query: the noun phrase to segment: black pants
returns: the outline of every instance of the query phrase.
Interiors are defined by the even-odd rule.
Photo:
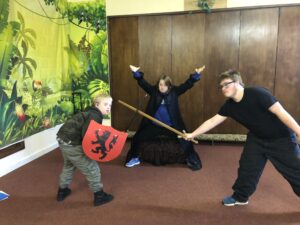
[[[139,147],[142,142],[152,140],[160,136],[165,136],[176,139],[178,140],[186,156],[187,162],[193,165],[197,165],[200,167],[202,167],[201,161],[198,155],[195,151],[192,143],[183,139],[178,139],[176,134],[160,126],[150,123],[150,124],[139,130],[134,136],[131,143],[131,147],[127,155],[126,162],[128,162],[131,158],[138,157],[140,154],[140,149]]]
[[[297,143],[296,137],[288,137],[272,140],[263,140],[252,135],[248,135],[246,143],[239,162],[238,177],[233,186],[234,193],[233,196],[237,201],[247,201],[250,196],[254,193],[260,177],[266,164],[267,160],[270,160],[279,173],[288,181],[296,195],[300,196],[300,151],[299,146]]]

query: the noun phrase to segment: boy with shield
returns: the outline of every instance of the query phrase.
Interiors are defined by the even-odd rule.
[[[93,107],[87,107],[84,112],[78,113],[64,123],[64,124],[59,130],[57,134],[57,140],[64,159],[64,163],[62,171],[60,175],[59,183],[59,187],[57,195],[57,201],[61,202],[68,196],[71,194],[71,189],[68,187],[72,180],[75,169],[78,168],[82,174],[86,177],[88,184],[94,195],[94,206],[98,206],[109,202],[113,200],[113,196],[104,192],[103,189],[103,185],[101,179],[100,169],[97,162],[87,157],[82,148],[82,139],[92,119],[98,123],[102,124],[103,116],[110,113],[112,102],[111,96],[107,94],[100,94],[93,98]]]

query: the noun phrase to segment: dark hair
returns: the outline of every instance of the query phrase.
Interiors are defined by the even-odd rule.
[[[220,74],[218,78],[218,82],[219,84],[222,80],[226,79],[230,79],[236,82],[237,81],[238,81],[240,85],[244,87],[244,84],[241,77],[240,73],[238,71],[231,69],[229,70],[228,70]]]
[[[159,86],[160,79],[161,81],[162,79],[165,83],[166,85],[166,87],[167,85],[169,90],[172,86],[172,81],[170,77],[166,75],[162,75],[159,79],[157,83],[157,86]]]

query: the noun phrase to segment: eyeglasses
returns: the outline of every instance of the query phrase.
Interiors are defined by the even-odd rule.
[[[227,89],[231,83],[234,83],[236,81],[230,81],[232,82],[228,82],[223,84],[219,86],[219,89],[223,89],[223,88]]]

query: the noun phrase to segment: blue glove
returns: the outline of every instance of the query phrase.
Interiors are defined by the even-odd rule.
[[[201,77],[201,73],[194,72],[196,73],[192,74],[192,76],[191,76],[194,81],[196,81],[200,80]]]
[[[134,72],[132,72],[133,75],[135,79],[138,79],[142,77],[142,74],[138,71]]]

